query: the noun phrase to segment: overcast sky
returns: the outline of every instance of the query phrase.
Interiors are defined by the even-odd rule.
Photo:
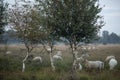
[[[107,30],[111,33],[112,32],[118,33],[116,34],[120,35],[120,0],[99,0],[102,7],[103,6],[105,5],[105,7],[103,7],[103,9],[101,13],[101,15],[105,16],[104,17],[104,20],[106,24],[105,25],[102,29],[103,32],[103,30]]]
[[[106,24],[105,25],[101,30],[101,31],[106,30],[110,32],[110,33],[113,32],[118,33],[116,34],[120,35],[120,0],[99,0],[100,4],[100,6],[104,7],[103,8],[102,12],[100,13],[103,17],[104,15],[104,20]],[[12,4],[14,0],[5,0],[7,1],[11,4]]]

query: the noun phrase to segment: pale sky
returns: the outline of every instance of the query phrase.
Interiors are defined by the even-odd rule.
[[[103,6],[105,5],[105,7],[103,7],[103,9],[101,13],[101,15],[105,16],[104,17],[104,20],[106,24],[105,25],[102,29],[101,31],[106,30],[107,30],[111,33],[112,32],[118,33],[116,34],[120,35],[120,0],[98,0],[100,1],[100,5]]]
[[[103,17],[104,15],[104,20],[106,24],[105,23],[105,27],[104,25],[102,29],[101,30],[101,31],[106,30],[110,32],[110,33],[113,32],[118,33],[116,34],[120,35],[120,0],[99,0],[100,4],[100,6],[104,7],[103,8],[102,12],[100,13]],[[5,0],[11,4],[15,1],[13,0]]]

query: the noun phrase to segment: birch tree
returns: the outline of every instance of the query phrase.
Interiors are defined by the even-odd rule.
[[[73,52],[78,49],[77,48],[80,42],[87,43],[88,43],[96,38],[97,34],[101,28],[104,24],[103,17],[100,15],[99,14],[103,8],[99,7],[99,0],[36,0],[40,2],[40,5],[42,5],[42,9],[45,13],[46,11],[45,17],[47,18],[46,21],[48,25],[46,26],[51,27],[52,25],[53,31],[52,33],[56,32],[55,35],[56,36],[60,35],[58,36],[65,38],[69,44],[72,50],[73,60],[73,64],[74,64],[76,60],[76,56],[77,54]]]
[[[27,51],[26,55],[22,62],[23,62],[22,72],[26,71],[25,70],[25,62],[27,61],[28,57],[33,49],[37,46],[38,42],[38,36],[40,37],[42,35],[41,28],[41,24],[40,26],[41,20],[39,19],[41,19],[39,15],[40,15],[33,6],[29,0],[25,1],[27,0],[21,1],[15,0],[15,4],[11,6],[13,7],[10,9],[9,10],[9,19],[11,27],[11,29],[13,29],[16,33],[16,35],[15,36],[20,39],[25,46]]]

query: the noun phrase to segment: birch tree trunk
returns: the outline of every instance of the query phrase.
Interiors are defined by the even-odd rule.
[[[71,48],[72,48],[73,60],[73,70],[76,70],[77,68],[77,63],[78,53],[76,49],[77,49],[76,46],[72,46]]]
[[[55,71],[54,61],[52,55],[51,51],[49,55],[50,57],[50,59],[52,70]]]
[[[29,53],[28,51],[24,59],[23,60],[22,71],[23,72],[25,72],[25,63],[29,55]]]

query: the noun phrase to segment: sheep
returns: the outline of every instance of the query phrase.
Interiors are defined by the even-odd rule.
[[[83,57],[79,57],[78,59],[77,57],[77,61],[84,61],[84,58]]]
[[[32,59],[33,61],[38,60],[39,60],[41,64],[42,62],[42,58],[39,56],[37,56]]]
[[[81,57],[78,57],[77,53],[78,55],[78,51],[74,51],[75,56],[76,60],[74,60],[73,64],[73,68],[76,70],[79,66],[79,70],[82,70],[82,66],[80,62],[81,62],[82,60],[83,62],[85,57],[89,57],[90,56],[86,53],[81,55]]]
[[[89,57],[89,54],[88,53],[85,53],[80,56],[84,58]]]
[[[107,61],[113,58],[114,60],[115,58],[115,56],[111,55],[112,56],[107,56],[105,60],[106,61]]]
[[[99,69],[101,71],[104,67],[104,62],[100,61],[88,61],[86,58],[85,63],[86,68],[91,69]]]
[[[64,59],[60,56],[56,54],[57,55],[53,55],[53,61],[58,60],[62,60]]]
[[[77,68],[81,71],[82,70],[82,66],[78,60],[74,60],[73,65],[73,67],[76,71],[77,69]]]
[[[89,57],[88,53],[84,53],[86,54],[82,54],[81,57],[78,58],[77,56],[77,59],[79,61],[85,61],[83,60],[87,57]]]
[[[12,52],[11,51],[7,51],[6,54],[11,54]]]
[[[82,46],[82,49],[84,50],[88,49],[84,46]]]
[[[107,56],[106,60],[104,61],[108,61],[109,59],[109,64],[108,62],[109,66],[109,70],[113,70],[114,68],[118,63],[116,59],[115,60],[115,56]]]
[[[92,49],[95,50],[96,49],[93,45]]]
[[[50,52],[51,52],[51,48],[47,48],[47,51]]]
[[[117,60],[115,59],[111,59],[109,62],[110,70],[113,70],[114,68],[117,64]]]
[[[63,60],[62,56],[61,51],[58,51],[57,54],[53,55],[53,61],[58,60]]]
[[[88,50],[91,50],[93,48],[90,46],[88,46]]]

